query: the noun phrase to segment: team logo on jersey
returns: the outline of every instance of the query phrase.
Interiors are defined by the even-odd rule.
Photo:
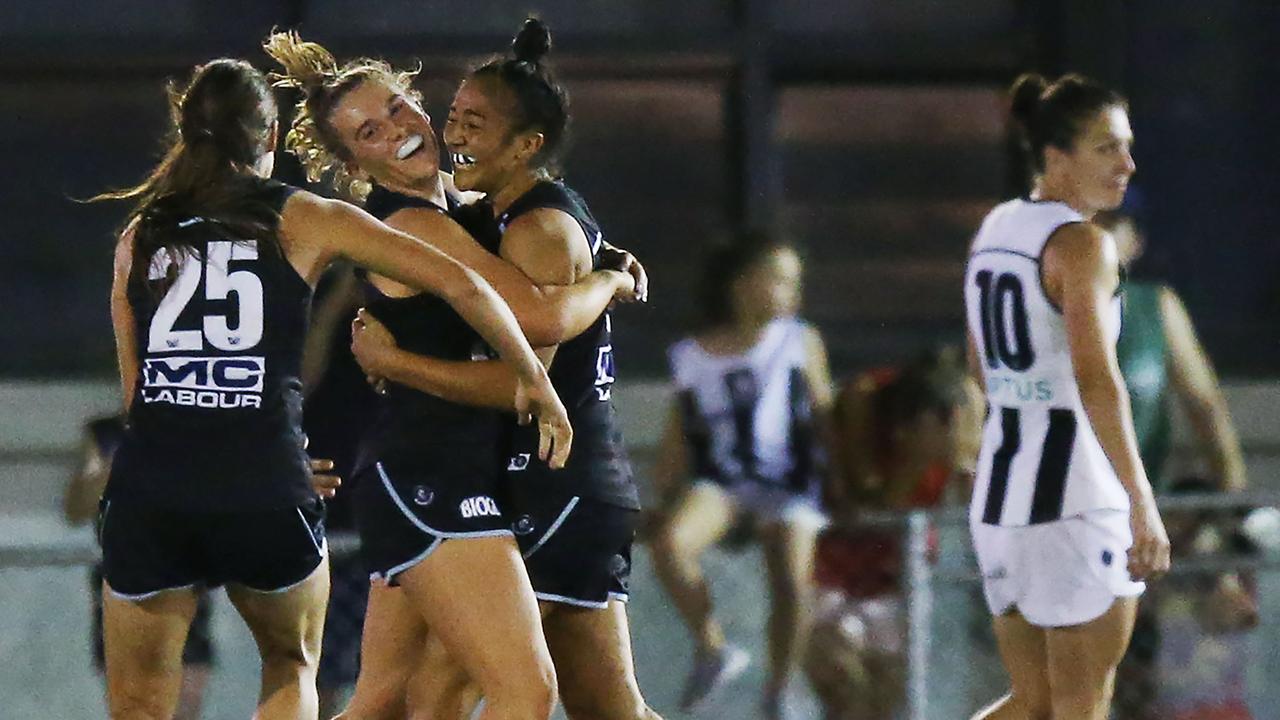
[[[143,369],[142,400],[147,403],[159,402],[188,407],[221,408],[260,407],[265,375],[265,358],[260,356],[214,357],[172,356],[174,357],[146,358]]]
[[[616,379],[614,358],[611,344],[597,348],[596,377],[594,381],[594,389],[597,394],[598,400],[602,402],[610,400],[612,386]]]
[[[520,536],[524,536],[532,533],[535,529],[535,524],[531,516],[526,514],[519,517],[512,525],[512,529],[513,533]]]
[[[422,485],[414,486],[413,493],[413,501],[416,505],[423,506],[429,505],[434,500],[434,491],[429,487]]]
[[[507,468],[508,472],[518,472],[526,470],[531,460],[531,453],[518,453],[510,458]]]
[[[502,515],[495,500],[488,496],[476,496],[465,499],[461,502],[459,507],[462,517],[466,519],[485,516],[496,517]]]

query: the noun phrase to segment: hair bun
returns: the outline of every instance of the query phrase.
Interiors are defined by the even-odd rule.
[[[1010,89],[1011,107],[1011,115],[1024,127],[1030,127],[1031,122],[1040,104],[1041,98],[1048,87],[1048,81],[1038,73],[1024,73],[1015,80]]]
[[[539,63],[544,56],[548,54],[552,46],[550,30],[540,19],[533,17],[528,17],[512,42],[512,49],[514,57],[517,61],[528,62],[534,64]]]

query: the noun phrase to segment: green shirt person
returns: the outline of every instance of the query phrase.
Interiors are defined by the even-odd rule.
[[[1213,367],[1198,339],[1186,308],[1173,288],[1158,282],[1132,279],[1126,283],[1121,335],[1116,353],[1128,390],[1142,459],[1157,493],[1166,490],[1169,479],[1163,469],[1172,446],[1171,397],[1176,397],[1186,413],[1199,443],[1199,454],[1206,460],[1210,474],[1225,491],[1243,490],[1247,481],[1241,446]],[[1131,218],[1117,214],[1099,220],[1113,235],[1122,264],[1129,265],[1141,255],[1144,241]]]

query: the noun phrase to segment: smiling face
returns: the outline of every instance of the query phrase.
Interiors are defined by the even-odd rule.
[[[443,136],[453,166],[455,186],[459,189],[495,194],[515,177],[530,172],[530,163],[542,145],[542,134],[533,131],[514,132],[514,100],[507,89],[493,78],[469,78],[461,84],[451,105]]]
[[[378,80],[370,78],[364,80],[341,97],[329,115],[329,123],[346,150],[349,161],[379,184],[389,187],[416,187],[435,180],[440,168],[438,146],[429,117],[414,99]]]
[[[1113,105],[1102,109],[1085,123],[1069,151],[1051,146],[1045,149],[1045,177],[1059,187],[1066,189],[1082,209],[1092,212],[1116,208],[1121,204],[1130,178],[1136,170],[1132,155],[1133,136],[1126,111],[1123,107]]]

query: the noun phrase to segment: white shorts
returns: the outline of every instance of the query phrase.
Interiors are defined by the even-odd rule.
[[[707,479],[698,479],[692,484],[697,488],[709,488],[728,496],[736,511],[747,515],[758,524],[778,523],[795,524],[817,531],[829,525],[829,520],[821,508],[818,500],[808,495],[794,493],[784,487],[771,487],[757,483],[743,482],[728,486]]]
[[[1128,511],[1100,510],[1039,525],[1008,527],[970,523],[989,610],[998,617],[1016,608],[1029,623],[1042,627],[1062,627],[1082,624],[1100,617],[1120,598],[1141,595],[1146,585],[1132,580],[1127,569],[1127,550],[1133,544]]]

